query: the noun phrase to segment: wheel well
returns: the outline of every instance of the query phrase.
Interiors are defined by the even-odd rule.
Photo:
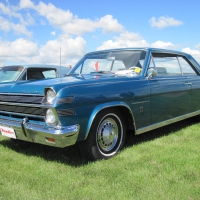
[[[126,131],[134,131],[134,135],[135,133],[135,124],[133,116],[129,109],[123,106],[114,106],[114,108],[118,109],[120,111],[124,118]],[[107,109],[106,107],[105,109]]]

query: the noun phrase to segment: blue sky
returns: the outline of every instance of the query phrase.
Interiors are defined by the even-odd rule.
[[[177,1],[167,0],[169,1],[153,0],[149,1],[145,0],[103,0],[99,1],[89,0],[40,0],[2,0],[0,3],[0,61],[1,65],[18,64],[28,63],[29,64],[37,63],[56,64],[60,64],[60,48],[62,57],[62,65],[74,64],[87,52],[104,49],[130,47],[154,47],[178,50],[192,54],[200,63],[200,36],[199,31],[200,11],[199,13],[200,4],[200,0],[183,1],[179,0]]]

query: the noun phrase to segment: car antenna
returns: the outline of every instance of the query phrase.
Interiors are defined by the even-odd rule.
[[[61,45],[60,47],[60,79],[61,77]]]

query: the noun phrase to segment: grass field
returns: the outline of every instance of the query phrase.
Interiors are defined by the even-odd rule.
[[[80,156],[76,145],[65,149],[61,149],[35,144],[31,144],[25,148],[21,148],[5,137],[0,136],[0,199],[3,200],[11,199],[16,200],[47,200],[58,200],[62,199],[73,200],[77,199],[84,200],[97,199],[114,200],[123,199],[176,200],[200,200],[200,123],[195,123],[190,119],[137,136],[127,135],[126,146],[121,153],[111,159],[94,162],[89,162]]]

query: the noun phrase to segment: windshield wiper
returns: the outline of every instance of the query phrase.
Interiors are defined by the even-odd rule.
[[[94,72],[90,72],[90,73],[94,73],[107,74],[115,74],[113,72],[109,71],[98,71]]]
[[[77,73],[73,73],[71,74],[66,74],[62,77],[72,76],[81,75]]]

